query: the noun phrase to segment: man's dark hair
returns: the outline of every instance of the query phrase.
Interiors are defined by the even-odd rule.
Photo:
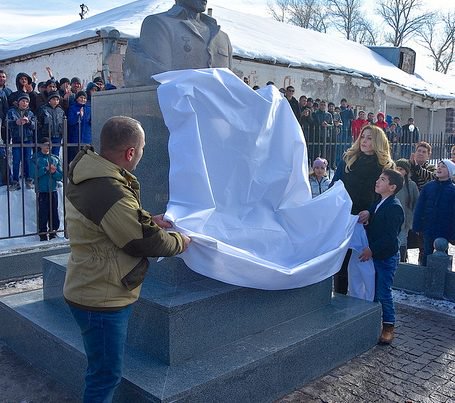
[[[287,86],[286,88],[286,92],[288,90],[292,90],[290,89],[294,90],[296,89],[292,86]]]
[[[334,106],[335,108],[335,104],[332,102],[330,102],[326,105],[329,106]],[[321,101],[321,103],[323,102],[325,101]]]
[[[273,81],[269,81],[265,84],[268,85],[274,85],[274,82]]]
[[[346,98],[342,98],[340,102],[346,102],[347,103],[348,102]]]
[[[7,75],[6,71],[5,71],[1,69],[0,70],[0,74],[5,74],[7,77]]]
[[[388,177],[390,186],[391,185],[395,185],[396,187],[394,194],[397,194],[403,187],[404,181],[403,177],[397,170],[389,169],[385,169],[382,173],[384,176]]]
[[[419,141],[415,146],[415,148],[416,152],[419,147],[423,147],[423,148],[427,149],[428,153],[431,154],[432,150],[432,146],[427,142],[423,141]]]
[[[114,116],[107,120],[102,127],[100,137],[100,154],[106,154],[115,151],[119,151],[131,147],[136,147],[140,144],[140,140],[142,133],[140,122],[130,117],[122,116]]]

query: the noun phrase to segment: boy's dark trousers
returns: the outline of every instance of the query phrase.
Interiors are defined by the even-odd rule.
[[[46,233],[49,231],[56,231],[60,228],[60,223],[58,213],[58,194],[56,190],[52,192],[38,192],[38,225],[40,233]]]

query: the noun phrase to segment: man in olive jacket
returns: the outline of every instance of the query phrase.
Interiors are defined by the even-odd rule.
[[[128,323],[133,303],[137,300],[149,263],[147,257],[174,256],[184,251],[190,242],[190,238],[177,232],[167,232],[163,228],[171,227],[170,223],[164,221],[162,215],[153,217],[141,207],[138,181],[131,173],[136,167],[142,157],[145,140],[144,132],[139,122],[132,118],[119,116],[108,119],[101,131],[101,148],[99,156],[89,146],[79,152],[70,167],[66,196],[66,219],[71,249],[64,287],[64,296],[76,321],[81,329],[88,365],[85,380],[84,402],[110,402],[122,376],[122,366]]]

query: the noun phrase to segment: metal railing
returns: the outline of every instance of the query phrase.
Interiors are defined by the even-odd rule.
[[[26,188],[24,167],[25,155],[35,155],[40,146],[38,131],[36,126],[31,141],[24,141],[23,128],[20,128],[20,141],[13,143],[10,131],[10,122],[6,122],[3,142],[0,143],[0,158],[3,158],[7,170],[6,177],[2,178],[0,171],[0,185],[6,185],[6,205],[0,206],[0,240],[40,235],[45,236],[51,235],[54,231],[40,232],[38,226],[39,209],[36,194],[32,198],[36,202],[32,208],[28,202],[31,198],[29,194],[25,197],[30,190]],[[313,127],[303,127],[308,151],[308,161],[310,166],[316,157],[322,157],[328,160],[330,168],[329,173],[330,176],[341,160],[344,152],[352,145],[351,131],[338,127]],[[59,146],[63,170],[62,193],[62,200],[64,201],[66,180],[68,173],[68,151],[71,146],[79,149],[84,145],[81,141],[81,125],[79,121],[78,143],[68,143],[68,129],[67,120],[64,118],[63,133],[60,144],[50,144],[51,150],[53,146]],[[420,140],[426,141],[432,145],[432,155],[431,162],[434,163],[443,158],[450,158],[450,150],[453,145],[443,133],[433,135],[427,134],[421,136]],[[391,143],[391,151],[393,159],[408,158],[413,150],[414,144],[396,141]],[[11,168],[13,164],[13,153],[19,154],[22,158],[19,167],[20,198],[15,197],[12,192],[19,192],[10,188],[12,184]],[[28,228],[27,223],[31,208],[35,209],[36,224],[35,228]],[[63,228],[57,232],[65,233],[64,219],[62,220]],[[49,208],[52,212],[52,198],[49,197]],[[20,225],[13,225],[13,221],[21,219]],[[0,186],[0,192],[5,193],[4,186]],[[50,219],[50,228],[52,228],[52,213]],[[36,185],[38,182],[35,174],[34,180]],[[19,199],[20,205],[14,204]],[[65,207],[63,202],[62,208],[64,212]],[[52,139],[51,133],[47,136]],[[6,179],[5,183],[1,182]]]
[[[0,167],[4,170],[0,172],[0,200],[5,200],[5,205],[0,206],[0,240],[37,236],[48,238],[53,238],[57,233],[66,234],[64,220],[60,220],[60,229],[54,230],[54,220],[52,212],[54,207],[53,197],[48,197],[49,205],[49,218],[47,231],[39,231],[38,172],[33,168],[34,175],[30,175],[35,154],[40,150],[41,139],[48,136],[50,143],[50,154],[58,149],[59,158],[63,172],[63,180],[57,190],[62,196],[63,218],[65,207],[64,203],[66,183],[69,163],[68,158],[68,150],[72,147],[79,149],[86,144],[81,143],[81,125],[79,121],[78,138],[78,143],[68,143],[68,129],[67,118],[63,120],[63,132],[57,144],[49,126],[49,133],[40,132],[36,124],[31,139],[24,135],[24,126],[19,126],[19,136],[12,137],[11,125],[16,123],[8,121],[4,122],[0,144]],[[31,209],[34,209],[36,225],[30,228],[32,214]],[[16,178],[12,178],[14,169],[16,169]],[[27,180],[32,179],[33,183]],[[48,187],[51,189],[51,182]]]

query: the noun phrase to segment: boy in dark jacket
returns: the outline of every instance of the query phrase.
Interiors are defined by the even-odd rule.
[[[58,92],[51,92],[48,96],[46,104],[39,109],[37,118],[38,122],[38,141],[41,142],[44,137],[51,139],[52,146],[51,151],[53,155],[59,156],[60,148],[63,136],[63,127],[65,114],[63,110],[60,106],[60,96]]]
[[[381,174],[376,182],[375,192],[382,196],[380,200],[374,203],[368,211],[369,217],[366,229],[369,245],[359,256],[361,261],[367,261],[372,257],[376,274],[375,301],[379,301],[382,307],[383,325],[382,332],[379,340],[380,344],[390,344],[394,337],[395,311],[392,296],[392,288],[394,276],[399,260],[399,243],[398,236],[404,220],[404,214],[403,209],[399,201],[395,196],[403,187],[403,178],[400,173],[394,170],[386,169]]]
[[[63,180],[63,171],[58,157],[50,153],[50,143],[49,138],[43,137],[40,146],[40,150],[33,156],[32,163],[36,180],[36,186],[38,202],[38,222],[40,241],[47,241],[48,237],[47,233],[51,232],[48,239],[52,239],[56,237],[56,231],[60,228],[60,223],[58,213],[58,194],[56,190],[57,182]]]
[[[436,238],[441,237],[451,242],[455,242],[455,185],[451,180],[455,174],[455,163],[448,159],[444,159],[439,162],[435,173],[436,179],[428,183],[422,188],[414,213],[413,230],[418,233],[423,234],[424,252],[422,260],[422,264],[426,266],[427,260],[427,256],[433,253],[433,244]]]
[[[17,99],[17,107],[12,107],[8,112],[8,122],[11,140],[13,145],[17,145],[12,149],[13,163],[13,181],[10,186],[10,190],[18,190],[21,188],[19,183],[20,165],[22,161],[23,173],[26,183],[26,187],[33,190],[33,180],[30,174],[30,160],[32,153],[32,142],[34,138],[34,133],[36,126],[36,120],[34,114],[29,108],[30,99],[27,93],[20,93]]]

